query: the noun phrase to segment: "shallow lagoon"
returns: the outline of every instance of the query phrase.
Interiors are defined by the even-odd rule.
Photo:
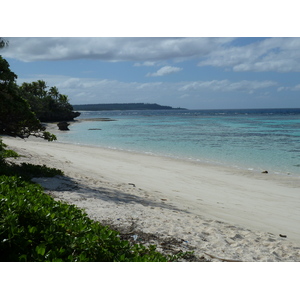
[[[216,164],[222,164],[244,169],[256,171],[268,170],[268,172],[300,176],[300,109],[267,109],[265,110],[181,110],[109,111],[83,112],[78,119],[86,121],[72,123],[68,132],[59,132],[57,136],[59,141],[64,142],[98,146],[108,148],[118,149],[172,157]],[[106,122],[98,118],[110,118],[116,121]]]

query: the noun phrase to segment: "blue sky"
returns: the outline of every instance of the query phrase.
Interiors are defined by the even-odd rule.
[[[251,37],[242,38],[224,37],[157,38],[147,37],[122,37],[118,38],[102,37],[65,38],[61,37],[13,37],[6,38],[9,42],[9,47],[0,50],[0,54],[9,62],[12,71],[18,75],[18,83],[35,81],[39,79],[46,81],[48,86],[57,86],[60,92],[69,96],[71,104],[106,103],[138,102],[155,103],[192,109],[300,107],[300,38],[286,37],[259,38]]]

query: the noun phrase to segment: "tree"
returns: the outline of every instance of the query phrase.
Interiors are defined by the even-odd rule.
[[[43,138],[49,141],[55,140],[56,139],[55,135],[46,132],[44,127],[31,109],[28,102],[19,94],[18,87],[15,82],[17,75],[10,70],[8,62],[0,56],[0,134],[3,134],[23,138],[28,138],[30,135]]]
[[[38,81],[30,83],[24,83],[20,86],[19,90],[20,94],[23,98],[27,99],[30,105],[32,110],[40,120],[44,122],[57,121],[70,121],[81,114],[78,112],[74,112],[72,107],[67,96],[59,93],[59,92],[56,86],[48,88],[46,82],[42,80],[38,80]]]

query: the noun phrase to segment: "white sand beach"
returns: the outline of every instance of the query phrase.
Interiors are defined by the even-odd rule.
[[[43,164],[63,170],[65,175],[52,178],[34,179],[39,183],[54,197],[85,209],[90,217],[102,222],[131,228],[135,239],[139,240],[138,232],[150,233],[163,238],[176,238],[179,242],[178,249],[186,250],[193,249],[196,256],[212,261],[300,261],[300,178],[258,173],[225,167],[150,155],[85,146],[43,141],[33,138],[26,140],[4,137],[3,142],[23,156],[18,160],[35,164]]]

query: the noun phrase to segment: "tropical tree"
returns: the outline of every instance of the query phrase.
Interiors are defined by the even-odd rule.
[[[69,102],[68,96],[59,93],[59,92],[56,86],[48,88],[46,82],[42,80],[37,80],[39,81],[28,83],[24,82],[19,89],[20,94],[23,98],[27,99],[30,105],[32,110],[40,120],[44,122],[57,121],[70,121],[81,114],[73,111],[73,107]]]
[[[58,89],[55,85],[54,87],[51,87],[49,91],[50,96],[55,100],[56,100],[58,99],[60,94],[59,93]]]
[[[15,80],[17,79],[17,75],[10,70],[8,62],[0,56],[0,134],[8,135],[16,137],[25,138],[29,137],[30,135],[43,138],[49,141],[55,140],[57,138],[52,134],[45,131],[45,128],[35,114],[30,108],[29,104],[19,93]]]

